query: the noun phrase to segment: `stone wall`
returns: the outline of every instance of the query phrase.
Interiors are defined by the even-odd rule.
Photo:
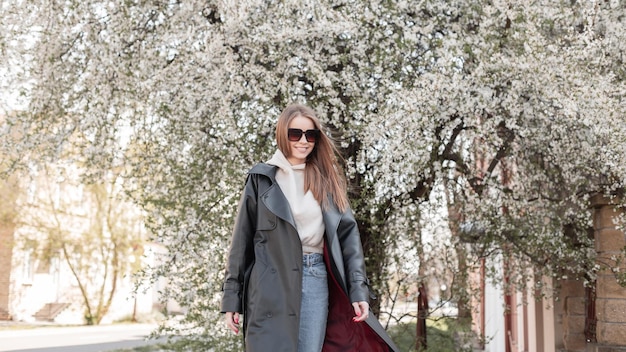
[[[14,240],[15,222],[16,213],[15,202],[17,191],[17,183],[14,178],[0,180],[0,320],[11,320],[10,299],[11,274],[13,245]]]
[[[555,303],[555,323],[559,326],[554,330],[560,332],[560,336],[557,336],[557,344],[556,348],[560,351],[575,352],[585,352],[587,343],[584,332],[585,324],[585,289],[582,281],[578,280],[563,280],[559,282],[559,298]]]
[[[12,256],[12,247],[13,231],[12,227],[6,226],[0,222],[0,320],[11,320],[11,316],[9,312],[10,273]]]
[[[594,227],[595,247],[597,254],[597,261],[601,268],[597,277],[595,306],[597,322],[596,334],[597,342],[587,345],[587,352],[611,352],[626,351],[626,288],[619,285],[615,274],[608,268],[617,266],[615,258],[621,256],[626,245],[625,233],[617,229],[614,220],[620,213],[613,205],[610,199],[602,196],[595,196],[592,200],[592,205],[594,209]],[[622,261],[619,265],[619,271],[623,273],[626,267]]]

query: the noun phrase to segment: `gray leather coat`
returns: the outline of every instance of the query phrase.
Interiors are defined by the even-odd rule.
[[[297,352],[300,311],[302,275],[302,247],[288,202],[275,180],[276,167],[268,164],[258,164],[250,170],[239,206],[237,219],[235,224],[223,289],[222,312],[239,312],[244,314],[243,328],[246,351]],[[350,209],[342,214],[335,206],[331,206],[322,211],[326,229],[325,238],[325,257],[329,275],[330,302],[327,335],[324,351],[394,351],[398,350],[372,313],[365,323],[345,322],[354,315],[350,302],[369,301],[369,296],[361,243],[356,221]],[[342,297],[335,299],[332,292]],[[340,309],[343,313],[333,313]]]

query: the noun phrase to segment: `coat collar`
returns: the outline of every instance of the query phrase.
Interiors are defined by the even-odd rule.
[[[259,174],[268,177],[271,181],[271,185],[261,196],[268,209],[282,219],[290,223],[296,228],[294,219],[287,200],[277,183],[275,177],[278,168],[277,166],[264,163],[259,163],[250,170],[248,174]],[[336,238],[337,231],[342,215],[335,205],[331,198],[329,201],[329,206],[322,207],[322,211],[327,235],[329,240],[332,244]]]
[[[261,190],[263,193],[259,195],[266,207],[273,213],[280,218],[292,225],[295,230],[296,226],[288,201],[286,197],[278,185],[275,177],[278,167],[274,165],[264,164],[266,163],[261,163],[254,166],[249,172],[249,174],[259,174],[267,177],[271,180],[271,184],[266,190]]]

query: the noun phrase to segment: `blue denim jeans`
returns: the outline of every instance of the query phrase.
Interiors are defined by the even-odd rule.
[[[302,294],[299,335],[298,344],[298,352],[319,352],[322,350],[325,334],[328,311],[328,292],[327,273],[322,254],[313,253],[303,255],[303,271]]]

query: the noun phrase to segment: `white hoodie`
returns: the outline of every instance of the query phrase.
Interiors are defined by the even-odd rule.
[[[306,164],[291,165],[281,151],[277,150],[267,164],[278,166],[276,176],[276,180],[282,191],[285,195],[289,203],[290,207],[302,245],[303,253],[323,253],[323,237],[325,229],[320,205],[314,197],[311,191],[304,192],[304,171]]]

